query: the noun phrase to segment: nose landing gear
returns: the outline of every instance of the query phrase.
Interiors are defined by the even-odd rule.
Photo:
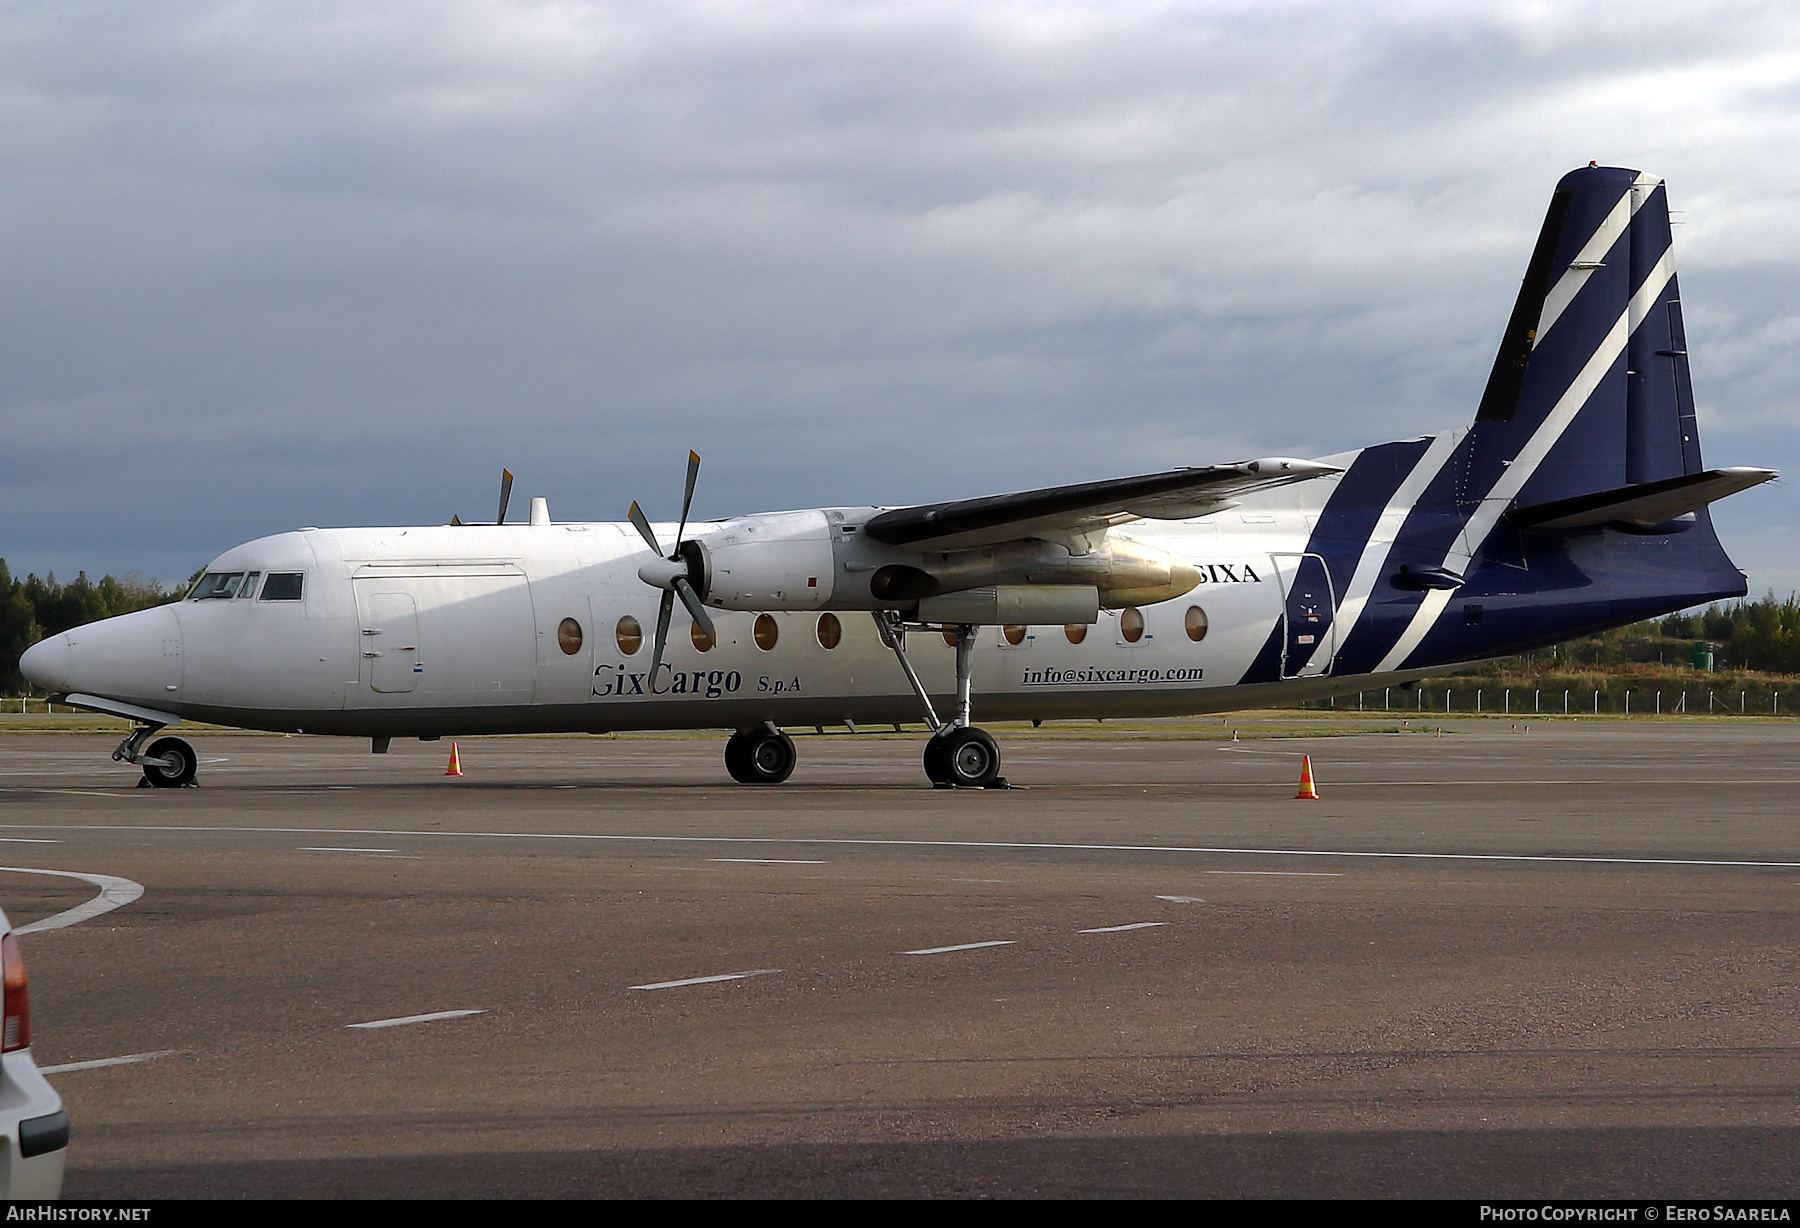
[[[197,757],[192,747],[184,740],[172,737],[159,739],[144,750],[144,743],[161,729],[162,725],[139,725],[112,753],[114,761],[128,762],[141,765],[143,776],[138,787],[175,788],[191,785],[197,772]]]

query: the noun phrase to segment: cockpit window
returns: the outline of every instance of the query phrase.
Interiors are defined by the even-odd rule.
[[[303,589],[303,573],[271,573],[264,584],[261,595],[262,601],[298,601],[302,599]]]
[[[189,600],[228,599],[236,596],[244,580],[244,572],[231,572],[229,573],[207,573],[189,594]]]
[[[254,598],[261,573],[252,571],[247,574],[238,593],[240,599]]]

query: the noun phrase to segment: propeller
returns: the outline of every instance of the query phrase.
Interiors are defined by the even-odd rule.
[[[496,525],[504,524],[507,507],[513,482],[513,476],[509,470],[503,468],[500,494]],[[454,514],[450,523],[454,527],[463,527],[464,525],[459,516]]]
[[[649,677],[653,689],[664,656],[674,600],[678,596],[698,626],[712,639],[717,639],[714,626],[691,582],[689,560],[682,555],[683,538],[701,462],[697,453],[690,451],[680,522],[671,555],[663,558],[661,547],[647,518],[635,500],[630,506],[628,518],[658,558],[639,568],[639,576],[646,583],[664,590],[659,609],[652,664]]]

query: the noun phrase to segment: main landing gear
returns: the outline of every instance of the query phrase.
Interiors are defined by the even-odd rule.
[[[138,787],[177,788],[192,785],[197,771],[197,757],[191,745],[179,738],[170,737],[157,740],[144,749],[144,743],[158,732],[163,725],[139,725],[112,753],[114,761],[128,762],[141,765],[143,776]]]
[[[897,612],[879,610],[874,615],[882,640],[895,654],[922,707],[927,724],[934,730],[923,752],[923,764],[928,779],[938,788],[965,787],[1007,788],[1007,782],[999,773],[1001,758],[997,744],[988,733],[971,725],[971,696],[974,642],[979,627],[962,623],[950,629],[955,637],[957,688],[957,709],[955,719],[948,725],[941,723],[905,652],[905,626]]]
[[[759,727],[734,733],[728,740],[725,751],[725,760],[728,771],[735,781],[747,784],[779,784],[792,774],[797,761],[796,748],[790,736],[766,723]]]

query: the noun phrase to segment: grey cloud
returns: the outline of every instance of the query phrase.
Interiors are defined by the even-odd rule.
[[[236,540],[301,524],[419,522],[487,512],[501,462],[564,517],[616,517],[633,496],[672,507],[687,446],[707,456],[699,511],[947,497],[1277,451],[1320,454],[1469,419],[1552,183],[1590,157],[1663,173],[1685,218],[1680,253],[1710,460],[1785,465],[1793,452],[1796,201],[1796,21],[1777,6],[1348,9],[1335,5],[959,5],[195,4],[63,5],[0,11],[0,364],[1,553],[16,567],[184,573]],[[1780,490],[1747,495],[1721,518],[1755,586],[1800,587],[1783,542],[1800,509]]]

